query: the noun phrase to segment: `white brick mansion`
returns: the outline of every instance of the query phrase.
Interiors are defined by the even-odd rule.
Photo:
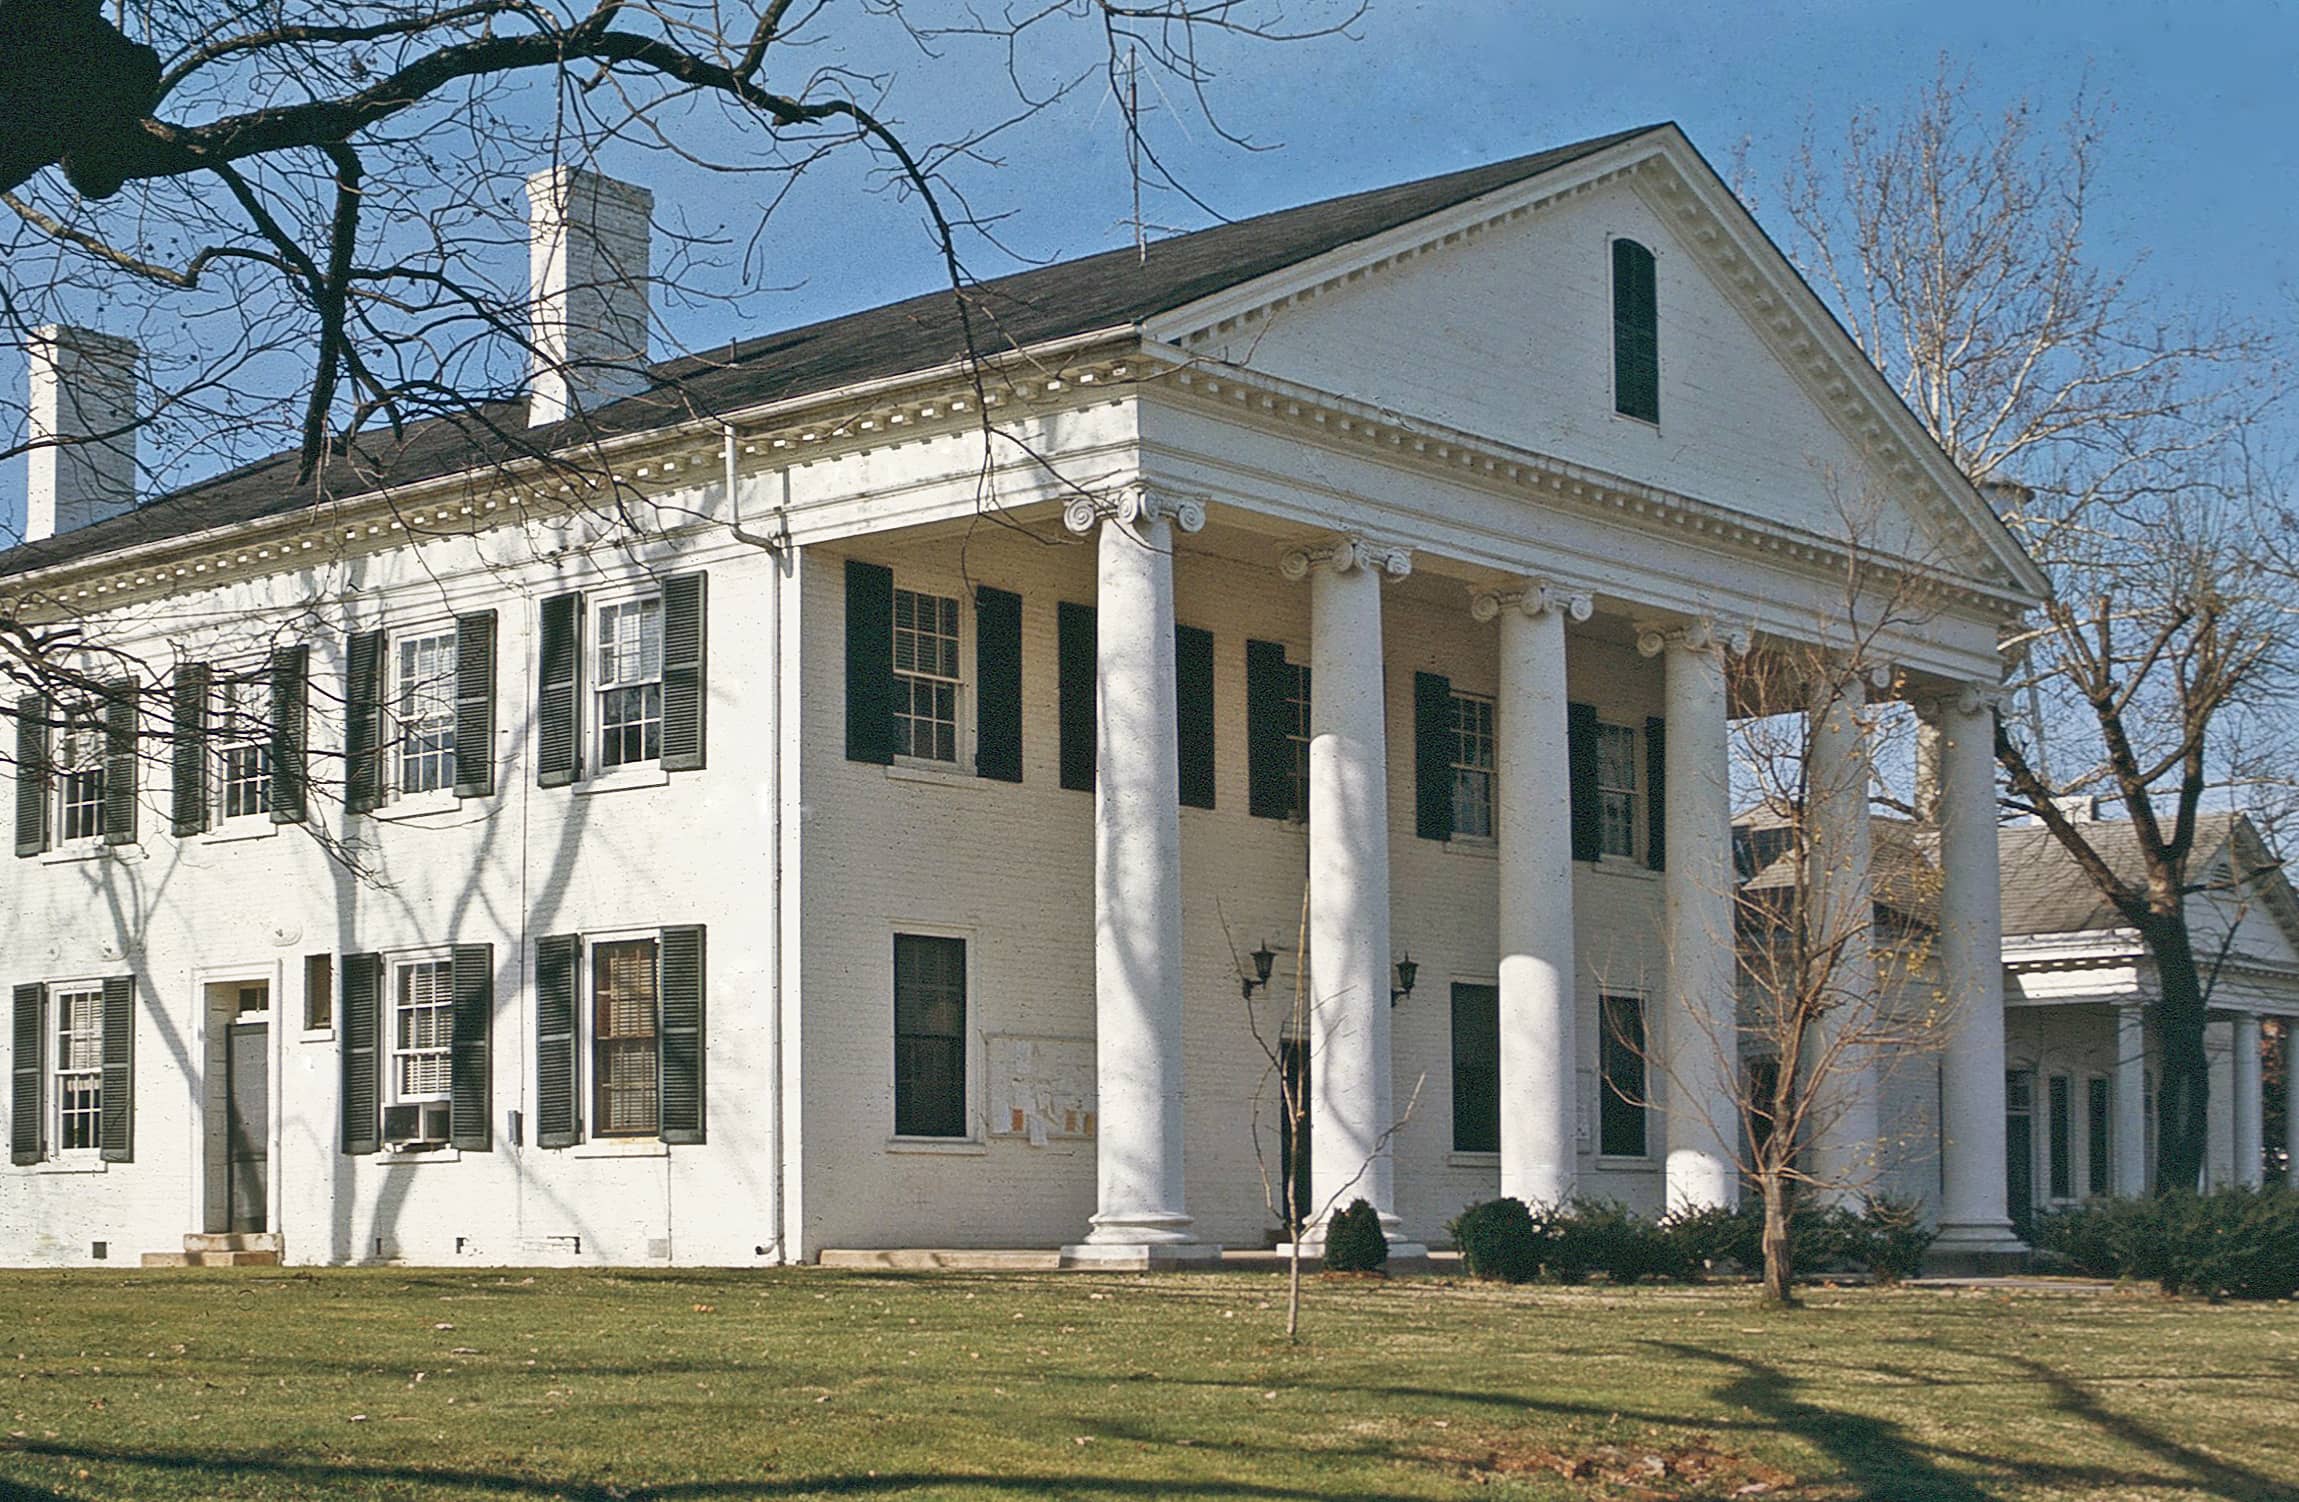
[[[2038,599],[2038,573],[1680,132],[1665,125],[1025,273],[977,290],[1001,349],[978,387],[947,292],[656,368],[708,401],[667,400],[628,372],[645,347],[646,195],[563,171],[535,180],[538,314],[564,361],[537,374],[533,421],[592,411],[585,435],[643,497],[638,526],[502,473],[460,432],[418,432],[317,506],[280,460],[128,510],[119,467],[58,450],[34,476],[35,540],[0,556],[0,597],[84,624],[158,691],[14,705],[17,859],[0,864],[13,1109],[0,1185],[0,1262],[67,1265],[176,1247],[188,1233],[265,1234],[294,1262],[770,1264],[852,1246],[1070,1247],[1077,1260],[1184,1261],[1281,1236],[1287,1184],[1312,1208],[1363,1193],[1409,1245],[1473,1199],[1604,1194],[1650,1211],[1736,1196],[1725,1058],[1705,1044],[1736,987],[1726,652],[1825,648],[1846,568],[1845,497],[1875,498],[1871,566],[1925,574],[1938,608],[1884,640],[1896,683],[1941,732],[1939,979],[1954,1026],[1883,1102],[1884,1181],[1927,1199],[1950,1254],[2007,1252],[2005,1022],[1992,735],[1998,631]],[[132,351],[68,329],[38,352],[53,431],[134,399]],[[1306,1131],[1283,1130],[1273,1073],[1306,1075]],[[1304,932],[1314,1004],[1305,1030],[1286,1027]]]

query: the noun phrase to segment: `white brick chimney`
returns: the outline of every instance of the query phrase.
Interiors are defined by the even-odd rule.
[[[136,404],[139,349],[134,341],[69,326],[46,325],[35,328],[28,343],[30,436],[36,445],[29,454],[25,541],[42,540],[130,510],[135,506],[137,469]]]
[[[647,189],[562,164],[528,178],[531,273],[530,312],[532,344],[529,425],[545,424],[645,389],[648,342],[652,194]]]

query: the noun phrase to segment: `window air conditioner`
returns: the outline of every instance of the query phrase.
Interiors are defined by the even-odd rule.
[[[383,1132],[385,1146],[394,1151],[421,1151],[445,1146],[449,1139],[450,1109],[446,1102],[422,1102],[387,1106],[384,1111]]]

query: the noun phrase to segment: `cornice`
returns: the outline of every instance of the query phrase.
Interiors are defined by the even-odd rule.
[[[1355,448],[1426,473],[1596,516],[1657,535],[1692,539],[1754,558],[1788,562],[1841,575],[1855,562],[1875,570],[1881,583],[1907,584],[1996,621],[2016,620],[2028,607],[2026,596],[1906,560],[1884,561],[1822,534],[1597,469],[1277,378],[1146,342],[1140,352],[1144,365],[1164,365],[1163,374],[1142,373],[1141,382],[1259,424],[1309,435],[1330,447]]]
[[[582,488],[535,460],[463,471],[114,551],[0,580],[0,609],[25,618],[116,608],[440,538],[469,537],[511,525],[564,520],[613,495],[622,503],[650,503],[724,480],[724,435],[731,425],[744,458],[772,460],[770,468],[820,462],[979,430],[984,410],[1039,415],[1100,405],[1126,396],[1140,367],[1132,337],[1105,333],[1007,356],[981,378],[957,366],[747,409],[720,420],[693,420],[590,445],[581,462],[604,467],[607,479]],[[707,524],[699,514],[664,528],[666,536]]]

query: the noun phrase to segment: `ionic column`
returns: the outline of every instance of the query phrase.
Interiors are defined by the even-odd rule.
[[[1204,524],[1203,506],[1196,502],[1141,494],[1108,509],[1078,501],[1064,513],[1074,532],[1098,531],[1095,850],[1095,949],[1098,1205],[1085,1244],[1064,1249],[1067,1260],[1137,1266],[1217,1256],[1219,1248],[1196,1241],[1185,1205],[1183,1163],[1182,942],[1172,560],[1174,527],[1193,533]]]
[[[1478,595],[1471,606],[1476,619],[1500,621],[1495,794],[1498,888],[1501,1193],[1530,1203],[1562,1204],[1574,1194],[1577,1173],[1576,996],[1565,636],[1564,619],[1587,620],[1593,607],[1589,596],[1534,583],[1518,591]]]
[[[1745,634],[1724,635],[1706,621],[1682,629],[1640,631],[1639,652],[1664,658],[1665,739],[1665,846],[1663,946],[1669,973],[1659,1041],[1667,1085],[1665,1199],[1669,1208],[1730,1207],[1738,1202],[1737,1129],[1738,1016],[1724,650],[1746,651]]]
[[[1813,684],[1809,716],[1807,884],[1812,910],[1808,938],[1816,951],[1837,956],[1828,984],[1835,1004],[1822,1018],[1813,1040],[1815,1060],[1826,1060],[1827,1078],[1817,1096],[1811,1152],[1814,1176],[1826,1196],[1857,1204],[1879,1169],[1880,1117],[1873,1043],[1878,1001],[1873,932],[1874,899],[1869,806],[1870,767],[1866,741],[1866,683],[1857,672],[1827,671]]]
[[[2144,1008],[2135,1004],[2116,1008],[2116,1048],[2113,1088],[2113,1188],[2116,1195],[2137,1197],[2146,1193],[2146,1140],[2145,1101],[2147,1053]]]
[[[1309,859],[1310,1066],[1312,1207],[1320,1223],[1361,1196],[1378,1212],[1395,1254],[1418,1255],[1425,1249],[1407,1244],[1395,1209],[1391,1134],[1396,1126],[1392,1088],[1389,867],[1381,580],[1410,572],[1410,554],[1347,536],[1320,548],[1290,551],[1281,564],[1286,578],[1312,582]],[[1322,1240],[1321,1223],[1307,1232],[1310,1241]]]
[[[1947,1012],[1942,1060],[1942,1206],[1936,1251],[1945,1263],[2023,1253],[2007,1214],[2001,916],[1994,744],[1996,690],[1973,687],[1922,708],[1940,732],[1940,857],[1942,877],[1938,955]]]
[[[2263,1111],[2260,1019],[2256,1012],[2241,1012],[2233,1016],[2233,1180],[2236,1184],[2257,1187],[2263,1179]]]

